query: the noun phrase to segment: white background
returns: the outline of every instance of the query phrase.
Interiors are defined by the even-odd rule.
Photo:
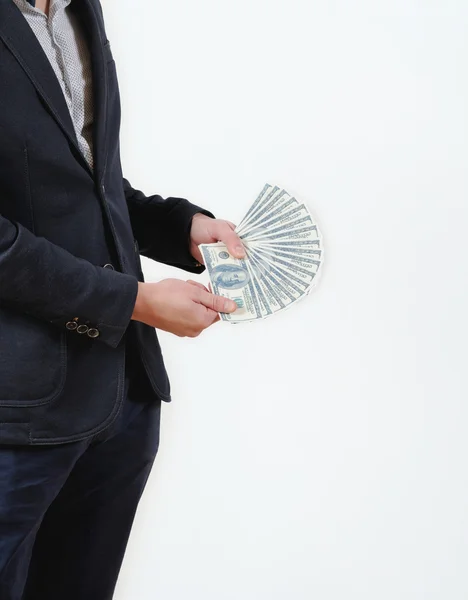
[[[468,386],[466,378],[467,318],[468,5],[462,0],[349,1],[285,0],[171,0],[103,0],[108,32],[119,71],[123,105],[122,151],[125,175],[144,192],[186,197],[225,218],[238,222],[266,181],[285,187],[310,205],[322,228],[328,256],[319,288],[306,302],[268,322],[245,326],[217,325],[196,340],[182,340],[163,333],[161,338],[172,381],[174,403],[164,406],[161,451],[139,510],[116,596],[117,600],[463,600],[468,597]],[[189,275],[145,260],[147,280]]]

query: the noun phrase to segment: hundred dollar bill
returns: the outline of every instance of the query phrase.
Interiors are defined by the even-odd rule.
[[[251,220],[246,224],[243,227],[238,233],[243,234],[260,225],[266,221],[270,221],[273,218],[287,212],[290,209],[299,205],[299,202],[294,198],[286,194],[281,197],[277,204],[275,202],[275,207],[271,209],[265,207]]]
[[[319,230],[307,207],[280,187],[266,184],[252,205],[236,230],[245,247],[246,257],[242,261],[230,255],[224,244],[201,244],[200,249],[208,271],[214,293],[234,300],[239,308],[233,314],[221,314],[222,320],[234,323],[259,320],[270,316],[289,307],[306,296],[315,285],[323,260],[322,238]]]
[[[300,280],[294,281],[286,271],[277,268],[272,264],[270,264],[270,268],[264,277],[267,280],[273,285],[276,290],[281,290],[287,299],[287,304],[295,301],[303,296],[307,293],[309,285]],[[257,257],[251,256],[252,263],[253,262],[257,261]]]
[[[236,231],[240,231],[250,218],[252,214],[256,211],[258,207],[261,203],[264,198],[268,198],[271,194],[280,189],[276,186],[272,186],[267,183],[255,201],[249,209],[239,225],[238,226]]]
[[[275,253],[265,252],[262,248],[257,248],[253,252],[260,256],[265,260],[271,263],[281,265],[286,269],[289,270],[300,268],[304,271],[316,274],[322,263],[322,261],[307,257],[296,256],[291,254],[283,257]]]
[[[305,246],[301,247],[297,246],[286,246],[270,244],[266,244],[262,242],[249,242],[244,244],[250,248],[255,249],[255,248],[269,252],[279,256],[283,256],[286,258],[290,255],[313,258],[317,260],[323,260],[323,250],[319,247]]]
[[[309,277],[305,277],[301,278],[296,276],[291,270],[287,269],[282,265],[270,263],[271,271],[274,274],[288,279],[291,284],[295,284],[297,286],[307,294],[309,288],[312,284],[314,275],[310,273]],[[252,257],[256,257],[255,253]]]
[[[269,186],[267,190],[258,203],[253,205],[248,214],[240,225],[236,230],[238,234],[241,234],[243,230],[256,221],[260,215],[271,209],[278,204],[283,202],[290,198],[290,196],[286,191],[281,189],[277,186]]]
[[[245,222],[238,232],[240,234],[244,234],[247,229],[250,229],[277,214],[298,203],[296,199],[291,197],[285,190],[281,190],[278,188],[274,188],[271,193],[262,200],[257,208]]]
[[[251,268],[244,259],[237,259],[230,255],[225,245],[221,243],[203,244],[199,246],[210,278],[213,293],[231,299],[237,304],[238,308],[233,314],[221,313],[221,320],[233,323],[260,319],[264,316],[261,306],[261,300],[257,297],[256,286]]]
[[[296,240],[292,241],[284,240],[271,240],[265,239],[254,241],[250,241],[247,237],[244,241],[244,244],[248,244],[248,245],[253,247],[258,246],[266,247],[268,246],[281,248],[286,249],[295,249],[299,250],[303,248],[315,248],[319,249],[321,246],[321,237],[316,238],[311,240],[305,239]]]
[[[271,215],[247,227],[242,234],[243,238],[251,237],[253,238],[256,234],[266,230],[270,231],[274,228],[281,227],[285,228],[290,226],[292,222],[296,222],[301,220],[306,217],[310,216],[306,207],[302,204],[293,207],[288,210],[275,215]]]
[[[282,228],[276,232],[272,233],[267,231],[262,232],[250,238],[245,238],[247,242],[260,240],[271,241],[294,241],[305,240],[318,239],[318,231],[316,225],[306,225],[306,226],[297,228],[285,229]],[[241,237],[243,241],[245,240]]]
[[[249,258],[247,253],[247,259],[245,262],[251,276],[254,288],[258,301],[261,311],[262,317],[265,318],[272,315],[274,311],[272,306],[265,292],[264,288],[261,283],[262,274],[255,266]]]
[[[259,246],[255,249],[262,254],[271,257],[267,260],[284,260],[287,264],[288,260],[292,264],[299,264],[305,267],[309,266],[315,273],[323,261],[321,255],[322,251],[316,249],[315,253],[320,253],[320,255],[314,254],[307,255],[306,253],[284,252],[269,248],[263,248]]]
[[[255,255],[247,250],[247,254],[252,265],[257,274],[257,280],[267,299],[273,312],[277,312],[289,306],[306,293],[306,289],[298,286],[293,283],[279,272],[270,264],[265,262],[262,258]]]
[[[306,290],[313,285],[319,266],[310,265],[302,265],[295,262],[267,256],[256,250],[248,248],[249,256],[252,260],[261,261],[269,265],[270,272],[281,278],[285,278],[300,288]]]
[[[275,286],[272,286],[267,276],[263,274],[261,277],[257,277],[257,282],[268,305],[273,314],[285,308],[289,302],[289,301],[282,291],[276,289]],[[257,260],[250,256],[249,259],[256,270],[258,267]]]
[[[311,228],[316,232],[316,226],[309,214],[299,214],[294,216],[295,218],[283,224],[279,224],[269,227],[264,224],[260,224],[251,231],[247,231],[247,233],[240,235],[240,238],[250,241],[260,238],[264,239],[272,237],[279,233],[289,232],[293,233],[293,230],[305,227]],[[318,237],[317,232],[314,236]]]

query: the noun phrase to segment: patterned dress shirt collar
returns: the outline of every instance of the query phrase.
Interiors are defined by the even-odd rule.
[[[26,2],[28,2],[31,6],[35,7],[36,3],[36,0],[26,0]]]

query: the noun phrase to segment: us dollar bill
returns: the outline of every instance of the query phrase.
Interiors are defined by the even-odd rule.
[[[236,303],[238,308],[234,313],[221,313],[221,319],[225,321],[234,322],[254,321],[260,319],[264,316],[262,312],[261,303],[257,295],[255,277],[251,267],[246,260],[233,257],[223,243],[203,244],[199,246],[203,259],[208,271],[212,288],[214,294],[228,298]]]
[[[284,189],[280,189],[276,186],[269,194],[262,199],[258,207],[246,221],[240,233],[242,234],[249,228],[250,228],[280,212],[285,210],[289,207],[298,204],[297,200],[289,195]]]
[[[257,198],[249,209],[239,225],[238,226],[236,231],[238,232],[242,230],[245,225],[250,221],[253,214],[257,211],[259,206],[263,203],[264,199],[268,198],[278,190],[280,188],[266,184],[260,193]]]
[[[317,282],[317,277],[323,261],[322,236],[306,205],[278,186],[266,184],[236,229],[245,247],[246,255],[244,259],[234,258],[223,243],[202,244],[200,248],[210,279],[213,293],[232,299],[239,308],[233,313],[220,315],[224,321],[235,323],[254,321],[269,317],[291,306],[308,295]]]

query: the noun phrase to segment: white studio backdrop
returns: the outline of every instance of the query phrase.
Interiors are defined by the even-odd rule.
[[[123,103],[122,153],[125,175],[144,192],[186,197],[226,219],[239,220],[266,181],[282,186],[307,202],[322,228],[327,255],[320,286],[307,300],[279,317],[253,325],[218,324],[195,341],[160,334],[172,383],[174,403],[163,407],[161,450],[139,510],[116,595],[117,600],[464,600],[468,597],[468,387],[465,364],[468,333],[467,305],[468,155],[468,5],[460,0],[350,1],[283,0],[191,1],[103,0],[108,32],[117,64]],[[147,281],[191,275],[144,260]]]

